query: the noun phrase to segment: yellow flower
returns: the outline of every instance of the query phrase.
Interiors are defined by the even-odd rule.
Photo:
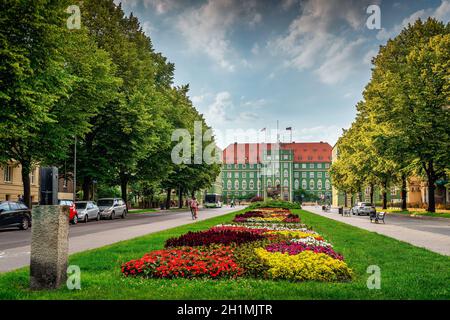
[[[337,281],[348,280],[352,278],[352,272],[345,262],[333,258],[328,255],[307,250],[295,255],[290,255],[286,253],[276,252],[269,252],[263,248],[257,248],[255,251],[257,255],[269,268],[268,273],[273,279],[277,278],[300,281],[310,280],[327,281]]]

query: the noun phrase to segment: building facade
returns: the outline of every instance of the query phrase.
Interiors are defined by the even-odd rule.
[[[0,201],[17,201],[19,197],[24,195],[23,186],[21,168],[20,164],[13,161],[9,161],[6,165],[0,166]],[[30,175],[31,189],[31,203],[38,203],[39,199],[39,168],[37,167],[32,170]]]
[[[275,196],[288,201],[300,201],[300,189],[325,200],[331,203],[331,180],[329,172],[332,158],[331,157],[332,147],[326,142],[310,143],[292,143],[268,144],[264,143],[254,144],[241,144],[235,143],[228,146],[223,153],[222,177],[223,193],[224,200],[229,200],[234,198],[249,199],[255,196],[259,196],[265,198]]]

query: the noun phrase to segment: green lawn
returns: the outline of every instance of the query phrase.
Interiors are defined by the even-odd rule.
[[[384,210],[380,208],[377,208],[378,211],[385,211],[390,213],[394,213],[408,215],[424,216],[435,217],[450,218],[450,213],[446,212],[437,212],[419,211],[410,210],[392,209],[386,209]]]
[[[292,282],[249,279],[227,280],[166,280],[131,278],[122,277],[120,271],[121,263],[141,256],[148,251],[161,248],[168,237],[180,235],[190,230],[200,230],[231,219],[234,214],[227,215],[157,233],[70,256],[70,264],[79,265],[82,271],[82,290],[70,291],[64,288],[53,292],[32,292],[28,290],[28,268],[0,275],[0,298],[5,299],[450,299],[449,287],[450,279],[450,257],[444,256],[380,235],[363,230],[300,210],[293,211],[301,214],[302,220],[324,236],[335,245],[335,249],[343,254],[349,266],[354,270],[355,278],[351,283],[326,283],[314,282],[296,283]],[[378,265],[381,269],[381,290],[369,290],[366,286],[367,276],[366,270],[369,265]]]
[[[135,214],[150,213],[159,211],[160,210],[152,209],[139,209],[137,210],[131,210],[127,212],[130,214]]]

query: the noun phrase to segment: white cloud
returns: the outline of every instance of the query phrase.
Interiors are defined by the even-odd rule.
[[[418,19],[426,20],[429,16],[445,22],[446,23],[450,21],[450,0],[442,0],[441,4],[437,8],[433,8],[423,9],[415,12],[408,17],[403,20],[402,23],[396,25],[390,29],[383,28],[379,31],[377,35],[377,39],[381,41],[385,41],[398,35],[408,24],[412,24]]]
[[[353,66],[359,62],[354,58],[358,53],[359,48],[363,43],[362,39],[348,40],[346,36],[346,30],[356,30],[364,28],[366,19],[366,10],[367,6],[378,2],[378,0],[341,0],[337,1],[321,0],[307,0],[301,4],[301,13],[291,23],[286,34],[269,42],[268,46],[275,48],[275,54],[282,54],[287,56],[286,66],[294,67],[300,70],[309,69],[314,69],[316,74],[322,82],[330,84],[341,81],[350,75]]]
[[[208,56],[222,68],[229,71],[234,71],[236,62],[241,63],[245,60],[236,58],[236,53],[231,44],[229,38],[234,26],[240,21],[248,21],[247,26],[254,26],[260,22],[263,17],[256,10],[256,1],[223,0],[219,1],[209,0],[199,7],[187,9],[184,13],[179,16],[176,25],[192,51],[203,53]]]
[[[317,142],[322,141],[327,142],[331,145],[334,145],[337,141],[342,132],[342,128],[335,125],[328,126],[319,126],[303,128],[299,130],[294,129],[293,135],[294,137],[294,141],[302,142],[303,141],[312,141]]]

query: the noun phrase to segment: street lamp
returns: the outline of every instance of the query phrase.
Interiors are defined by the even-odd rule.
[[[77,137],[75,134],[74,149],[74,165],[73,182],[73,201],[76,201],[76,196],[77,170]]]

